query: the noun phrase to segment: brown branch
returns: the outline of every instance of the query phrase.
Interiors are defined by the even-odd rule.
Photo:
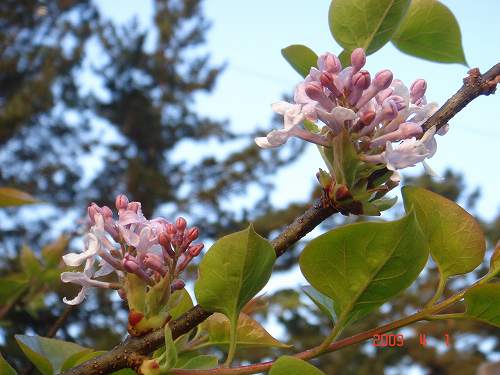
[[[471,69],[468,76],[463,80],[464,84],[455,94],[442,105],[440,109],[429,118],[423,125],[424,132],[435,125],[437,130],[446,125],[448,121],[466,106],[470,102],[481,95],[489,95],[494,93],[497,85],[500,81],[500,63],[498,63],[481,76],[478,68]]]
[[[130,337],[110,351],[101,355],[63,373],[63,375],[93,375],[104,374],[124,368],[136,366],[139,355],[147,355],[162,345],[164,341],[163,330],[158,330],[137,338]],[[500,62],[482,76],[476,68],[469,71],[469,76],[464,79],[464,85],[430,118],[422,126],[426,130],[434,126],[438,129],[445,125],[449,120],[470,102],[481,95],[488,95],[494,92],[497,84],[500,80]],[[317,200],[304,214],[294,220],[272,243],[278,256],[282,255],[288,248],[299,240],[324,220],[336,212],[336,210],[321,200]],[[195,306],[179,318],[169,323],[174,339],[189,331],[206,319],[212,314],[199,306]]]
[[[73,305],[68,305],[63,312],[57,319],[49,329],[46,336],[47,337],[51,338],[55,336],[60,328],[64,325],[67,319],[75,308],[77,308]]]

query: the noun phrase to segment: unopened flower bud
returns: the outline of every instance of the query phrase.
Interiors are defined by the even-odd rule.
[[[152,270],[157,272],[163,277],[166,275],[167,271],[161,260],[156,254],[149,253],[145,255],[144,261],[144,265]]]
[[[341,69],[341,64],[339,58],[335,55],[327,52],[319,56],[317,61],[319,70],[323,72],[328,72],[333,74],[338,73]]]
[[[392,120],[397,117],[398,113],[398,108],[396,103],[394,100],[388,99],[387,101],[386,99],[382,105],[382,109],[381,120]]]
[[[389,70],[382,70],[376,74],[373,81],[373,85],[380,91],[385,89],[389,87],[393,79],[393,73]]]
[[[171,292],[175,292],[174,291],[183,289],[185,287],[185,283],[184,281],[180,279],[177,279],[173,281],[171,285]]]
[[[128,209],[127,208],[129,201],[125,194],[121,194],[117,196],[115,201],[115,205],[117,209],[117,210],[126,209]]]
[[[171,258],[175,257],[175,253],[171,246],[171,242],[169,237],[167,233],[163,232],[161,232],[158,236],[158,241],[162,248],[164,258],[170,257]]]
[[[197,227],[193,227],[189,229],[187,233],[187,238],[189,242],[191,242],[197,239],[199,235],[199,230]]]
[[[364,125],[369,125],[374,119],[376,115],[377,114],[373,111],[367,111],[362,115],[360,119],[360,123]]]
[[[323,89],[320,83],[316,82],[311,82],[306,85],[305,90],[307,96],[313,100],[319,101],[319,100],[323,99],[324,95]]]
[[[358,71],[365,65],[366,61],[366,55],[364,49],[360,48],[356,48],[352,53],[351,56],[351,65],[353,68],[355,73],[356,72]]]
[[[95,216],[96,214],[101,212],[101,210],[99,206],[95,203],[91,203],[91,204],[88,208],[88,215],[91,225],[94,225],[95,223]]]
[[[193,257],[195,257],[199,255],[204,247],[204,244],[197,244],[189,247],[189,254]]]
[[[398,112],[406,108],[406,104],[404,99],[401,96],[393,95],[389,97],[385,100],[390,100],[394,102],[396,104]]]
[[[337,87],[334,82],[334,79],[331,73],[325,72],[323,72],[320,76],[320,81],[322,86],[325,87],[331,91],[337,97],[341,95],[341,92]]]
[[[411,101],[413,104],[424,96],[426,91],[427,85],[426,81],[423,79],[418,79],[411,85],[410,90],[410,95]]]
[[[132,273],[134,273],[140,268],[137,262],[129,257],[125,257],[122,262],[124,267],[125,271]]]
[[[131,202],[127,205],[127,209],[132,211],[136,213],[140,210],[141,206],[140,202],[138,202],[132,201],[134,202]]]
[[[187,225],[187,224],[186,220],[182,217],[178,217],[175,223],[175,225],[177,230],[181,232],[184,231]]]
[[[352,83],[354,87],[362,90],[367,89],[370,85],[371,82],[371,78],[369,72],[365,70],[363,70],[354,74],[352,78]]]
[[[392,87],[391,89],[389,86],[389,88],[382,90],[376,95],[376,99],[379,104],[381,104],[388,98],[392,95],[394,91]]]
[[[113,216],[113,213],[111,209],[107,206],[103,206],[101,209],[102,214],[105,219],[114,217]]]
[[[169,223],[167,223],[166,226],[166,232],[170,239],[174,236],[176,232],[176,228],[173,224]]]

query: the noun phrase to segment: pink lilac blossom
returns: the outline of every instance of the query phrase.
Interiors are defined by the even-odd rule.
[[[70,253],[63,256],[63,260],[67,266],[74,267],[84,264],[84,270],[80,272],[63,272],[60,279],[66,283],[74,283],[83,287],[74,299],[63,298],[65,303],[72,305],[81,303],[91,288],[108,288],[119,289],[120,295],[124,295],[122,288],[124,279],[129,272],[141,278],[147,285],[155,285],[161,278],[169,277],[172,290],[182,289],[184,285],[183,281],[177,278],[194,257],[198,256],[203,248],[203,244],[192,244],[199,237],[199,230],[195,227],[188,228],[186,220],[179,217],[174,224],[161,217],[149,220],[143,216],[140,202],[129,202],[125,195],[119,195],[116,199],[115,204],[118,214],[118,219],[114,219],[112,210],[106,206],[100,207],[93,202],[88,208],[88,218],[91,226],[84,240],[84,250],[79,253]],[[113,283],[96,279],[114,273],[118,281]]]
[[[344,129],[348,132],[361,160],[370,163],[385,163],[389,169],[394,171],[411,166],[433,156],[436,148],[435,129],[429,129],[425,134],[421,126],[437,109],[436,103],[427,103],[425,96],[427,85],[425,80],[419,78],[408,88],[399,80],[394,79],[391,70],[382,70],[372,77],[368,71],[362,69],[366,62],[364,49],[358,48],[351,55],[351,66],[342,69],[338,57],[330,53],[320,55],[316,65],[294,91],[294,103],[278,102],[271,105],[274,111],[284,116],[284,128],[273,130],[264,137],[259,137],[254,140],[262,148],[269,148],[281,146],[292,136],[323,146],[331,145],[330,138],[336,136]],[[312,132],[302,127],[304,120],[319,122],[325,125],[321,132]],[[447,130],[442,128],[438,135],[443,135]]]

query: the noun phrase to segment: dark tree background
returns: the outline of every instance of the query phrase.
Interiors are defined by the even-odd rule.
[[[64,310],[61,297],[76,291],[59,283],[57,268],[43,273],[33,260],[33,255],[80,247],[77,237],[88,202],[112,205],[116,194],[126,192],[132,199],[141,201],[146,215],[162,215],[172,220],[181,214],[200,227],[206,241],[239,229],[252,220],[259,234],[270,237],[307,207],[307,202],[292,204],[286,209],[275,210],[269,202],[273,173],[300,157],[304,145],[293,141],[282,149],[263,152],[253,145],[253,134],[232,134],[230,123],[214,121],[196,113],[195,94],[212,92],[225,66],[214,66],[204,48],[205,37],[210,25],[201,12],[201,0],[155,0],[151,26],[143,30],[135,19],[122,26],[102,16],[95,2],[82,0],[19,1],[5,0],[0,3],[0,186],[16,187],[32,194],[46,203],[21,209],[0,209],[0,288],[1,352],[20,368],[25,366],[13,338],[13,333],[35,333],[47,336],[50,326]],[[370,342],[321,358],[318,363],[328,374],[382,374],[385,368],[418,363],[431,374],[471,374],[484,356],[475,346],[460,350],[454,347],[439,355],[435,348],[420,349],[417,342],[409,341],[401,350],[369,348]],[[96,292],[82,305],[72,311],[57,337],[107,350],[123,337],[126,315],[117,297],[109,304],[110,293]],[[265,298],[270,305],[269,312],[255,312],[261,319],[276,317],[287,333],[286,339],[299,350],[317,342],[318,334],[328,325],[315,309],[294,291],[285,289]],[[438,336],[447,329],[457,339],[468,332],[480,341],[488,337],[495,340],[495,351],[500,350],[495,331],[476,323],[456,322],[419,325],[414,328]],[[375,314],[351,329],[372,327],[422,304],[428,295],[411,290],[380,314]],[[463,196],[464,184],[461,176],[449,173],[441,184],[422,176],[414,182],[473,207],[478,194]],[[261,193],[251,212],[227,208],[234,198],[246,196],[248,189],[257,187]],[[301,244],[278,260],[277,271],[288,272],[295,264]],[[483,223],[492,244],[498,238],[500,222]],[[430,290],[436,282],[436,272],[429,271],[422,285]],[[222,152],[210,154],[205,149],[207,140],[215,141]],[[325,229],[344,222],[345,218],[335,217],[324,224]],[[30,287],[20,288],[20,279],[30,281]],[[187,148],[191,153],[181,155]]]

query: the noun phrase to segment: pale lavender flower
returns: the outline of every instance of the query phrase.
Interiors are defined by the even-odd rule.
[[[89,221],[91,225],[84,242],[84,251],[79,253],[70,253],[63,256],[64,262],[71,267],[78,267],[85,263],[84,272],[65,272],[61,274],[62,281],[75,283],[81,285],[82,289],[76,298],[69,300],[65,298],[64,302],[70,304],[77,304],[82,302],[89,288],[98,287],[108,288],[117,286],[124,287],[124,280],[127,273],[132,273],[138,276],[148,285],[153,285],[168,276],[172,283],[192,259],[199,254],[202,248],[202,244],[192,244],[198,237],[199,231],[196,227],[188,228],[186,220],[182,218],[177,218],[175,226],[162,217],[149,220],[143,216],[140,202],[129,202],[125,195],[119,195],[116,200],[115,204],[118,211],[118,220],[113,219],[113,212],[107,207],[100,207],[93,202],[88,209]],[[115,284],[95,279],[113,273],[119,278]]]
[[[94,288],[108,288],[112,287],[112,284],[108,282],[105,282],[92,279],[94,276],[94,266],[95,258],[91,257],[87,258],[83,272],[63,272],[61,275],[61,281],[65,283],[72,283],[80,285],[82,288],[75,298],[71,299],[64,297],[63,302],[69,305],[76,305],[81,303],[85,298],[87,294],[89,289]]]
[[[349,135],[361,160],[370,163],[385,163],[392,170],[405,168],[432,156],[435,152],[436,144],[433,133],[423,134],[422,124],[438,109],[436,103],[427,103],[425,95],[427,84],[424,79],[417,79],[409,89],[399,80],[393,78],[393,73],[389,70],[382,70],[372,77],[368,71],[362,69],[366,62],[366,56],[362,48],[357,48],[351,55],[351,66],[342,69],[337,56],[327,53],[318,56],[317,67],[312,68],[304,81],[298,84],[295,90],[293,103],[278,102],[273,105],[273,109],[284,116],[284,129],[273,130],[265,137],[258,137],[255,141],[262,148],[279,147],[291,137],[295,137],[324,146],[331,147],[331,139],[345,130]],[[320,133],[312,132],[303,128],[302,124],[305,119],[325,125]],[[443,129],[437,134],[444,134]]]

